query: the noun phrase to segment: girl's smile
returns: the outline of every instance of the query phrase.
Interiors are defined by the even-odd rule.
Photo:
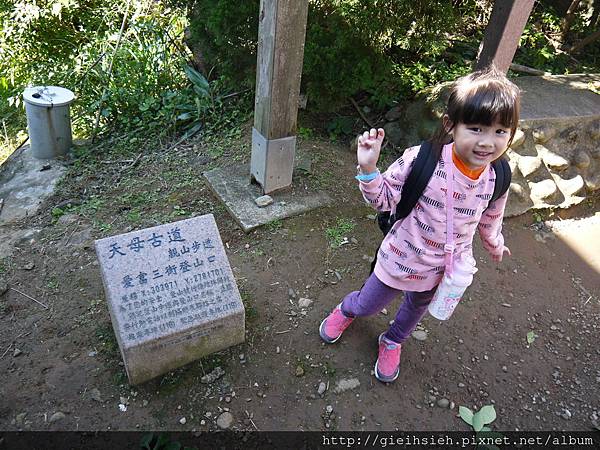
[[[506,151],[511,134],[511,129],[497,122],[495,122],[491,125],[457,123],[450,131],[455,144],[454,151],[459,158],[469,169],[476,170],[484,167],[499,157]]]

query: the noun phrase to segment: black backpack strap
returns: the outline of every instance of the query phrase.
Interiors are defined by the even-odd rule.
[[[494,190],[491,198],[489,204],[493,203],[495,201],[503,195],[508,189],[510,185],[512,177],[511,169],[509,164],[505,157],[502,156],[498,159],[492,162],[492,166],[495,172],[496,176]]]
[[[441,145],[434,145],[429,141],[424,141],[421,146],[412,168],[403,186],[399,203],[397,204],[394,216],[395,221],[407,217],[414,208],[425,189],[436,167],[441,154]]]

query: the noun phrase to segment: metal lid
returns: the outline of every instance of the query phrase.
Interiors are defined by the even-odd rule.
[[[24,101],[30,104],[47,107],[69,105],[75,98],[74,93],[68,89],[56,86],[37,86],[33,87],[25,88],[23,95]]]

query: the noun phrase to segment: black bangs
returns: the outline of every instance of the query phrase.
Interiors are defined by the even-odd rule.
[[[449,102],[448,114],[450,119],[453,123],[477,124],[490,125],[497,121],[505,127],[515,130],[518,125],[519,115],[519,109],[518,94],[504,84],[489,80],[482,80],[464,89],[458,89],[452,94],[456,97]]]

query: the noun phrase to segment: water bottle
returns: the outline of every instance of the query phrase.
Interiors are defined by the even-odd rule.
[[[478,270],[475,266],[476,262],[471,255],[463,255],[462,257],[455,259],[453,266],[453,273],[449,275],[445,273],[428,307],[429,313],[434,317],[440,320],[448,320],[461,299],[467,288],[472,282],[474,273]]]

